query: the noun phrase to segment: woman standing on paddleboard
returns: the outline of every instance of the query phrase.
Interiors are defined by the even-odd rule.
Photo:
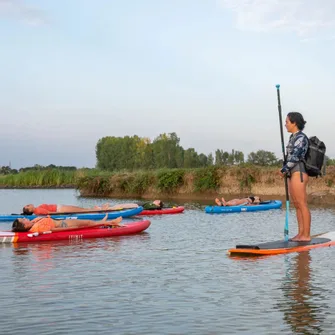
[[[288,185],[290,196],[296,209],[296,213],[298,224],[298,234],[290,240],[294,241],[310,241],[311,239],[310,235],[311,217],[307,202],[307,192],[308,176],[303,162],[302,161],[306,154],[308,149],[308,138],[302,131],[304,128],[306,122],[301,114],[297,112],[292,112],[287,114],[285,125],[287,130],[291,135],[287,147],[286,161],[283,167],[279,172],[282,177],[286,174],[288,178]]]

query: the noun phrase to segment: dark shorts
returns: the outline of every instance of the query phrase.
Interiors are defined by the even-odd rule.
[[[289,173],[288,177],[291,177],[293,173],[298,172],[307,173],[305,167],[304,163],[301,162],[297,164],[289,171]]]

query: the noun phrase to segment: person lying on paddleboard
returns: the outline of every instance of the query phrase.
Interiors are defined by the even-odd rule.
[[[147,202],[138,204],[138,205],[143,207],[144,210],[158,210],[163,208],[164,206],[163,202],[160,200],[155,200],[152,202]]]
[[[156,200],[147,202],[131,203],[127,203],[115,205],[121,208],[136,208],[140,206],[143,207],[144,210],[158,210],[163,208],[164,206],[163,202],[160,200]]]
[[[219,206],[228,206],[247,205],[258,205],[261,201],[261,199],[257,196],[250,196],[246,198],[236,199],[234,199],[227,201],[226,202],[224,198],[223,197],[221,201],[217,198],[215,199],[215,203]]]
[[[163,209],[163,202],[160,200],[155,200],[152,202],[146,202],[142,204],[132,203],[117,204],[111,207],[109,203],[107,203],[101,206],[96,206],[92,208],[85,208],[76,206],[68,205],[46,204],[42,204],[36,207],[32,204],[29,204],[23,207],[23,215],[46,215],[52,213],[75,213],[92,211],[103,210],[108,210],[129,209],[136,208],[142,206],[146,210]]]
[[[76,206],[68,205],[46,204],[42,204],[36,207],[32,204],[29,204],[23,207],[23,215],[44,215],[52,213],[68,213],[72,212],[74,213],[91,211],[103,210],[107,210],[120,209],[120,205],[110,206],[108,203],[101,206],[96,206],[92,208],[85,208]]]
[[[108,214],[101,221],[85,220],[75,219],[59,220],[55,220],[49,217],[40,217],[30,221],[29,219],[21,218],[15,220],[12,225],[12,232],[30,232],[35,233],[52,232],[56,232],[74,229],[81,228],[104,226],[119,227],[123,217],[119,217],[113,220],[107,221]]]

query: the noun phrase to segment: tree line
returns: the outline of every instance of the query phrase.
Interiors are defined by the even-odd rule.
[[[193,168],[213,166],[236,165],[247,163],[264,166],[273,166],[281,164],[281,160],[278,159],[273,152],[262,150],[249,153],[246,160],[243,151],[233,150],[229,152],[217,149],[214,156],[211,152],[208,156],[202,153],[197,153],[194,148],[184,149],[180,144],[180,139],[175,132],[167,134],[165,133],[161,134],[152,141],[148,138],[143,138],[136,136],[131,136],[119,137],[109,136],[100,138],[96,146],[96,150],[97,168],[112,171],[146,169],[173,168]]]
[[[52,164],[51,164],[47,166],[43,166],[38,164],[34,164],[36,165],[29,167],[25,167],[18,169],[13,169],[9,166],[1,166],[0,169],[0,175],[18,174],[18,173],[22,172],[33,171],[41,171],[50,170],[54,169],[62,171],[73,171],[77,170],[77,167],[73,166],[59,166]]]
[[[197,153],[194,148],[184,149],[180,144],[180,139],[175,132],[166,134],[166,133],[161,134],[152,141],[148,138],[144,137],[142,138],[136,135],[120,137],[109,136],[99,139],[96,145],[96,167],[101,170],[114,171],[126,170],[131,171],[143,169],[150,170],[164,168],[197,168],[213,166],[219,166],[240,165],[246,163],[253,165],[264,166],[282,166],[282,159],[278,159],[274,153],[269,151],[261,150],[249,153],[246,158],[243,152],[234,149],[230,152],[217,149],[214,154],[209,154]],[[45,166],[35,164],[34,166],[21,168],[19,170],[13,169],[9,166],[4,166],[0,167],[0,175],[16,174],[21,172],[56,169],[67,171],[73,171],[77,169],[75,166],[59,166],[52,164]],[[327,157],[327,165],[335,165],[335,159],[331,159]]]

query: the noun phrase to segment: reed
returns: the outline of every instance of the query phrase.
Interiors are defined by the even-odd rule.
[[[7,175],[0,175],[0,186],[10,188],[10,187],[17,188],[23,188],[64,187],[73,187],[76,185],[78,178],[82,177],[84,173],[80,170],[72,171],[53,169],[48,170],[41,170],[22,172],[17,174]]]

